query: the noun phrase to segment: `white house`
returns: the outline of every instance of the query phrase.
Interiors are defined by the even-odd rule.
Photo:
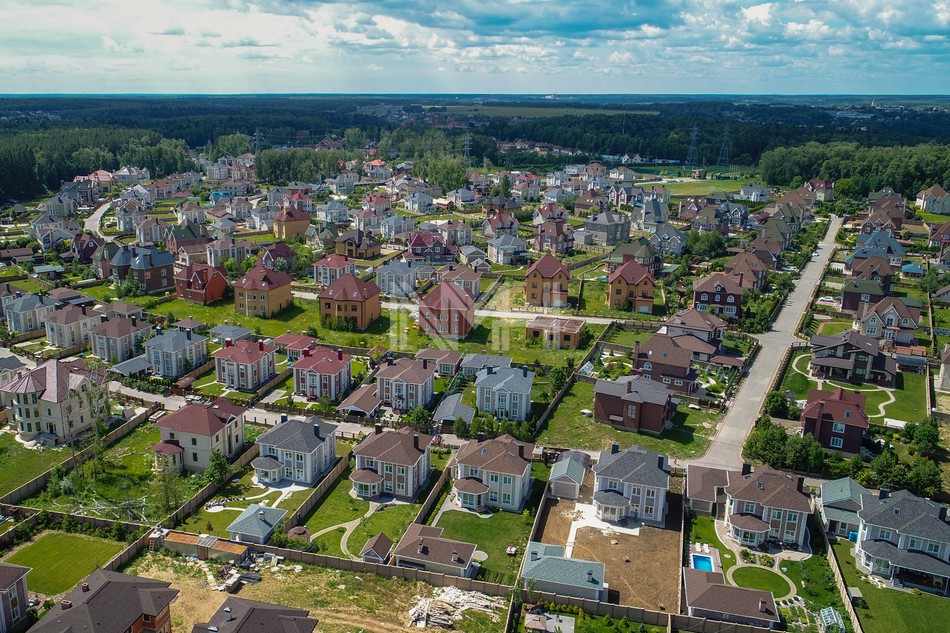
[[[259,436],[256,441],[260,448],[260,455],[251,462],[259,483],[274,484],[285,480],[307,486],[313,486],[321,476],[330,469],[337,459],[336,450],[336,437],[337,425],[325,422],[314,416],[305,421],[288,419],[282,415],[281,423]]]
[[[465,444],[456,454],[456,463],[454,488],[461,506],[480,512],[486,508],[497,508],[513,512],[520,512],[531,493],[531,462],[534,444],[516,441],[512,436],[506,434],[488,441],[482,436]]]
[[[595,475],[594,504],[597,517],[609,521],[618,521],[628,518],[660,526],[664,524],[667,511],[667,491],[669,487],[670,469],[668,457],[635,445],[622,452],[618,444],[613,444],[610,451],[602,451],[597,462],[592,469]]]
[[[507,419],[513,421],[523,421],[528,419],[531,405],[531,390],[535,374],[526,368],[519,368],[488,366],[477,372],[475,381],[476,395],[476,404],[478,411],[490,414],[499,419]]]

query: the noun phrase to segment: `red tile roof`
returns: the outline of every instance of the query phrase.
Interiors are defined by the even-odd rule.
[[[530,276],[532,272],[538,272],[544,278],[553,278],[558,272],[562,272],[568,277],[570,277],[570,272],[568,268],[554,256],[550,254],[545,254],[537,261],[530,266],[527,271],[526,276]]]
[[[269,291],[282,286],[291,284],[292,280],[289,274],[269,269],[261,265],[257,265],[244,276],[233,284],[236,289],[253,290],[260,290]]]
[[[225,398],[221,398],[210,404],[191,403],[171,414],[161,417],[156,423],[159,428],[185,433],[210,437],[222,430],[232,416],[236,417],[244,414],[247,409],[233,404]]]
[[[367,282],[360,279],[353,274],[344,274],[318,294],[320,299],[327,299],[341,301],[364,301],[378,295],[380,291],[378,286],[372,281]]]

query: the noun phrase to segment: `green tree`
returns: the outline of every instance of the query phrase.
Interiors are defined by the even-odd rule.
[[[459,437],[466,437],[468,432],[468,428],[465,422],[462,418],[456,418],[453,424],[452,429],[453,434]]]
[[[410,410],[404,417],[404,422],[414,429],[421,431],[428,431],[431,419],[431,413],[425,408],[421,406],[417,406]]]
[[[127,297],[139,297],[142,293],[141,286],[134,276],[131,270],[130,270],[119,288],[118,294],[120,298]]]
[[[563,389],[568,379],[568,373],[566,369],[558,366],[551,368],[549,373],[550,391],[552,398]]]
[[[206,477],[212,482],[221,485],[227,480],[228,474],[228,462],[225,456],[219,450],[214,449],[209,457],[208,464],[205,473]]]
[[[790,406],[788,397],[783,392],[777,391],[771,391],[766,396],[764,408],[765,412],[770,416],[782,419],[789,419],[789,414]]]

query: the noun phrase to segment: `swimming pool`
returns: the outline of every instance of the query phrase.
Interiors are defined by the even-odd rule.
[[[714,571],[713,568],[712,557],[705,555],[692,554],[691,559],[693,568],[698,570],[710,572]]]

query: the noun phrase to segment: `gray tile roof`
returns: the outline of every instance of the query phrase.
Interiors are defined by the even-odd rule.
[[[567,451],[560,456],[558,460],[553,466],[549,475],[549,481],[564,479],[580,484],[582,484],[586,468],[586,464],[589,459],[587,455],[578,451]]]
[[[281,423],[259,436],[256,441],[260,445],[268,445],[283,450],[305,453],[310,453],[317,449],[336,432],[338,425],[324,422],[315,416],[305,421],[291,420]]]
[[[672,392],[661,383],[641,375],[623,376],[614,381],[598,379],[594,386],[594,394],[604,394],[619,397],[628,402],[649,403],[660,405],[665,405]]]
[[[625,483],[668,489],[670,474],[669,460],[667,456],[643,448],[639,446],[633,446],[625,450],[614,453],[609,451],[602,451],[597,464],[593,468],[594,473],[598,476],[621,480]]]
[[[205,343],[206,337],[192,333],[190,341],[185,332],[177,331],[167,331],[146,341],[145,346],[149,349],[157,349],[161,351],[170,352],[178,351],[185,348],[192,343]]]
[[[923,552],[911,551],[901,549],[887,541],[863,541],[860,548],[873,557],[888,560],[891,565],[924,573],[937,575],[950,578],[950,563],[939,559]]]
[[[286,510],[264,506],[257,504],[251,504],[227,528],[227,532],[261,538],[266,538],[272,533],[276,525],[282,521],[287,512]]]
[[[510,367],[512,360],[510,357],[493,354],[484,353],[480,354],[471,353],[473,354],[466,354],[462,360],[460,367],[479,370],[487,366],[504,367]]]
[[[462,393],[450,395],[444,398],[436,409],[433,417],[434,421],[439,422],[447,420],[461,419],[469,426],[474,418],[475,409],[469,406],[462,404]]]
[[[868,494],[861,497],[862,509],[858,511],[858,515],[864,523],[894,530],[900,533],[919,537],[925,539],[943,542],[950,542],[950,524],[947,520],[947,507],[930,500],[916,496],[908,491],[902,490],[890,494],[884,499]]]
[[[603,563],[565,557],[563,547],[535,542],[529,542],[523,567],[522,574],[523,578],[574,587],[588,589],[602,589],[605,577],[605,567]],[[592,572],[592,577],[588,579],[588,572]]]
[[[478,371],[475,382],[476,386],[482,388],[491,388],[492,390],[503,389],[509,392],[523,394],[530,393],[534,381],[535,373],[520,368],[504,367],[494,367],[489,365]]]
[[[219,325],[209,330],[209,333],[216,337],[230,338],[234,341],[240,340],[251,336],[254,332],[250,329],[245,327],[234,325]]]

